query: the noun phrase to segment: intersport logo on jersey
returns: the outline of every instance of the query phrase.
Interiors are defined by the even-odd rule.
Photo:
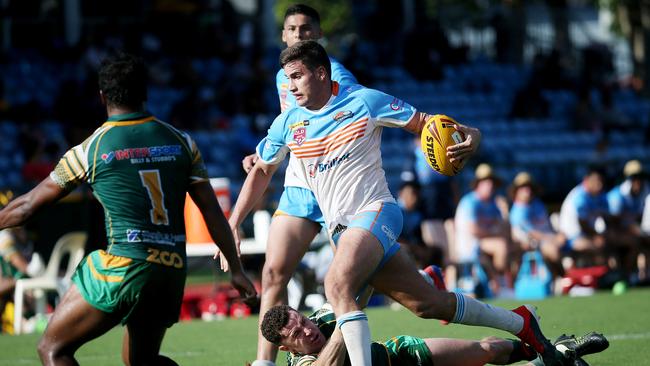
[[[326,161],[322,163],[314,164],[310,164],[308,167],[308,173],[311,178],[315,178],[318,173],[322,173],[330,170],[344,162],[350,159],[351,153],[347,153],[339,157],[336,157],[330,160]]]
[[[120,160],[142,158],[156,158],[182,155],[182,149],[181,145],[165,145],[161,146],[156,146],[132,148],[127,148],[118,150],[110,151],[101,155],[102,160],[107,164],[111,163],[114,159],[119,161]]]

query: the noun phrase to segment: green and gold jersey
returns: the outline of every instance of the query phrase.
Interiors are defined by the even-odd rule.
[[[394,337],[384,342],[372,342],[371,348],[372,366],[429,366],[433,365],[430,352],[424,341],[419,338],[404,335]],[[308,318],[317,325],[319,329],[328,340],[332,336],[336,326],[336,317],[330,305],[328,303],[320,309],[309,316]],[[317,359],[317,355],[307,355],[296,353],[287,353],[287,364],[290,366],[311,366]],[[349,358],[346,357],[344,365],[350,365]]]
[[[186,262],[184,214],[185,195],[190,184],[207,180],[207,171],[196,144],[189,135],[155,118],[148,113],[140,112],[113,116],[82,143],[69,150],[61,159],[50,177],[64,189],[70,190],[86,181],[90,185],[95,196],[103,206],[108,245],[107,252],[114,255],[137,259],[143,259],[182,269]]]

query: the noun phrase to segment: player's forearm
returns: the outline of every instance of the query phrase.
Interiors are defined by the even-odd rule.
[[[276,170],[276,166],[270,166],[269,169],[265,169],[259,164],[255,164],[247,176],[236,202],[230,217],[230,225],[233,227],[239,226],[250,212],[262,196],[269,184],[273,174]]]
[[[4,229],[10,227],[21,226],[32,214],[33,208],[27,195],[23,195],[10,202],[4,209],[0,211],[0,229]]]
[[[417,135],[421,134],[421,132],[430,116],[429,114],[422,112],[416,112],[412,118],[407,124],[404,129],[412,133]]]
[[[229,264],[230,269],[233,273],[237,273],[243,270],[240,259],[237,253],[237,250],[233,235],[227,220],[221,211],[219,210],[220,215],[217,213],[210,221],[213,225],[207,225],[211,236],[225,257]]]
[[[65,195],[67,191],[57,185],[53,180],[48,177],[33,189],[27,193],[18,197],[10,202],[4,209],[0,211],[0,229],[22,225],[38,211],[39,209],[56,201]]]
[[[339,328],[336,329],[327,343],[321,352],[319,353],[317,361],[312,366],[343,366],[344,364],[347,352],[342,334]]]

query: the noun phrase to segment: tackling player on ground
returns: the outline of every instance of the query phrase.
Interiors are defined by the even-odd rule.
[[[372,342],[372,366],[400,365],[405,366],[452,366],[459,365],[468,366],[490,364],[509,364],[525,360],[532,361],[528,366],[541,366],[545,364],[531,347],[517,340],[508,340],[495,337],[488,337],[478,341],[444,338],[421,338],[405,335],[393,337],[385,342]],[[329,304],[325,304],[322,308],[307,317],[286,305],[275,306],[265,313],[260,327],[265,338],[279,346],[281,350],[287,351],[287,365],[292,366],[313,366],[322,365],[335,366],[350,365],[340,329],[336,328],[336,318]],[[584,336],[576,337],[563,335],[554,343],[559,352],[555,356],[561,364],[567,366],[583,366],[588,365],[581,357],[588,354],[600,352],[608,347],[608,340],[601,334],[592,332]],[[436,289],[446,291],[440,267],[430,266],[420,274]],[[358,300],[360,304],[366,304],[372,292],[369,288]]]
[[[371,364],[370,332],[366,316],[360,308],[355,299],[365,286],[370,285],[402,304],[420,317],[441,319],[461,324],[487,326],[511,332],[542,354],[549,365],[555,364],[555,350],[539,329],[535,313],[529,308],[523,306],[511,311],[487,305],[467,296],[439,291],[427,291],[428,285],[402,251],[396,241],[402,226],[401,212],[389,190],[381,164],[381,127],[400,127],[419,135],[430,115],[419,112],[405,102],[376,90],[353,86],[340,85],[330,79],[331,69],[327,53],[317,42],[301,41],[283,51],[280,56],[280,63],[290,80],[289,87],[299,106],[288,110],[277,117],[257,149],[260,158],[246,178],[230,220],[231,227],[237,227],[249,212],[268,185],[272,175],[289,152],[293,153],[298,159],[301,176],[313,192],[323,213],[331,239],[337,245],[335,255],[325,280],[326,295],[332,305],[353,366]],[[460,161],[463,165],[477,149],[480,141],[480,131],[459,124],[458,128],[468,137],[464,142],[448,147],[447,154],[451,162]]]
[[[157,119],[146,110],[147,71],[143,62],[133,56],[122,54],[103,63],[99,73],[100,98],[106,109],[109,119],[83,142],[69,150],[61,159],[53,172],[34,189],[10,202],[0,213],[0,229],[20,225],[43,207],[54,203],[85,182],[89,184],[105,212],[108,249],[91,252],[80,264],[73,277],[73,283],[57,307],[38,345],[38,352],[43,365],[77,365],[74,354],[85,343],[100,336],[118,324],[126,325],[123,347],[123,362],[128,365],[176,365],[174,361],[158,354],[166,329],[178,321],[186,275],[184,212],[185,195],[187,191],[201,211],[211,235],[231,264],[231,283],[247,300],[256,296],[254,287],[243,271],[228,224],[216,200],[199,150],[189,135]]]

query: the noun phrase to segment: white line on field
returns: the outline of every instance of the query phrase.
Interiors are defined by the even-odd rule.
[[[619,334],[609,335],[605,334],[606,338],[609,340],[622,340],[639,339],[643,339],[650,338],[650,332],[645,332],[647,333],[639,333]]]

